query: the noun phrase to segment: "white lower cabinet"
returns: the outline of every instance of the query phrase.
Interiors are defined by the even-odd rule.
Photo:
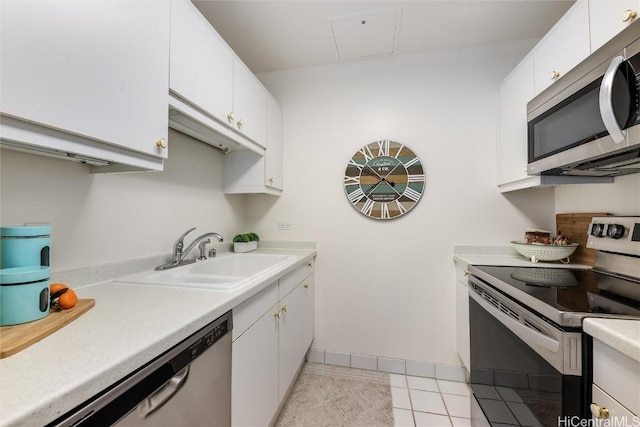
[[[232,359],[232,426],[266,426],[271,423],[294,381],[313,338],[314,322],[314,291],[313,260],[299,267],[237,307],[233,309],[234,321]]]
[[[602,423],[596,425],[627,426],[637,425],[640,412],[640,363],[628,356],[594,338],[593,343],[593,376],[591,412],[594,419],[598,419]]]
[[[469,373],[470,367],[470,343],[469,320],[469,303],[468,284],[466,276],[467,274],[468,264],[460,262],[456,262],[456,343],[458,356]]]

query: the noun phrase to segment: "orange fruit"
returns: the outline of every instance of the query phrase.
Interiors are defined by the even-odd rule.
[[[78,301],[78,297],[72,289],[67,289],[67,291],[62,294],[58,299],[58,305],[64,309],[68,309],[74,307]]]
[[[52,295],[61,290],[68,288],[67,285],[60,283],[54,283],[50,284],[50,294]]]

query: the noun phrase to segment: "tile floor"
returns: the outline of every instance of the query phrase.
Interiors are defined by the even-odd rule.
[[[390,374],[390,378],[395,426],[400,427],[412,426],[417,427],[425,426],[440,427],[446,427],[471,426],[471,415],[473,400],[469,386],[465,383],[431,378],[418,377],[395,374]]]

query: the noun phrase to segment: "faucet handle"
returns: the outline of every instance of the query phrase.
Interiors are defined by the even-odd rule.
[[[181,235],[179,237],[174,244],[173,258],[174,262],[178,261],[182,252],[184,245],[184,238],[187,234],[196,229],[195,227],[192,227]]]

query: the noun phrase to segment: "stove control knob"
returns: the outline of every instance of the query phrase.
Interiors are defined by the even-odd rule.
[[[604,225],[599,223],[594,223],[592,226],[590,234],[595,237],[604,237]]]
[[[625,229],[623,225],[617,224],[609,224],[607,231],[607,236],[614,239],[618,239],[622,237],[624,233]]]

